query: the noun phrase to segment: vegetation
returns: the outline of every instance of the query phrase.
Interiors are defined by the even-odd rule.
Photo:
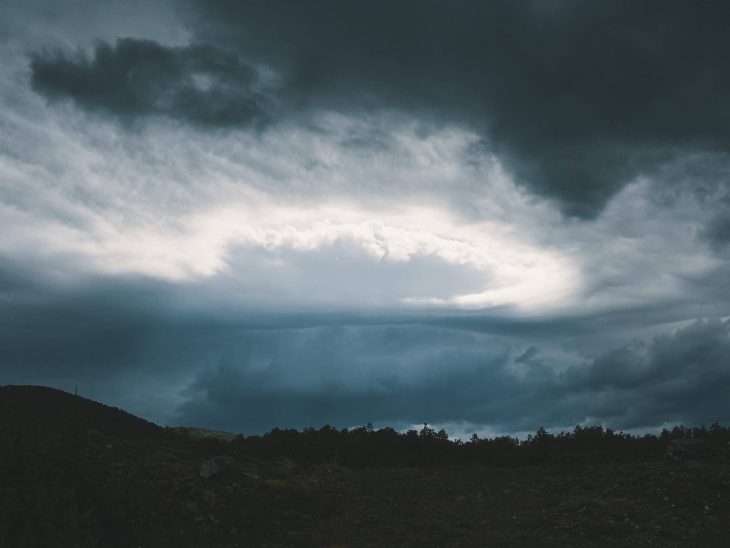
[[[391,428],[375,429],[371,426],[339,430],[327,425],[320,429],[308,428],[303,431],[275,429],[262,436],[238,437],[231,444],[230,449],[262,458],[287,457],[311,464],[329,461],[352,467],[409,467],[471,465],[514,466],[553,463],[579,463],[619,462],[660,459],[664,457],[669,443],[673,440],[701,440],[719,452],[730,445],[730,430],[715,423],[710,428],[677,426],[670,430],[663,430],[659,436],[652,435],[636,436],[597,426],[576,426],[573,431],[552,434],[541,428],[525,440],[507,436],[483,439],[474,434],[469,441],[450,440],[444,430],[436,431],[425,424],[420,431],[410,430],[402,434]]]

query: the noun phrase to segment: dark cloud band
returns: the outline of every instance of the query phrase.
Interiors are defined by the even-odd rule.
[[[285,332],[256,335],[255,355],[247,356],[247,363],[224,362],[199,372],[189,399],[180,409],[182,422],[195,422],[248,431],[261,431],[286,423],[298,427],[328,424],[347,426],[371,421],[386,424],[414,424],[425,421],[440,423],[465,421],[508,432],[533,430],[540,426],[569,426],[581,423],[602,423],[618,428],[656,427],[666,423],[699,424],[730,420],[730,408],[725,400],[725,388],[730,382],[730,368],[725,360],[730,350],[730,322],[698,322],[676,332],[647,341],[636,341],[606,353],[591,362],[555,374],[549,360],[533,346],[517,357],[505,352],[504,340],[411,326],[323,330],[312,340],[311,333]],[[358,367],[360,344],[386,349],[381,353],[371,348],[367,357],[372,362],[367,380],[343,377],[339,368]],[[418,375],[396,375],[398,369],[418,371]],[[516,373],[510,365],[512,361],[521,365],[522,373]],[[328,354],[322,355],[323,338],[327,339]],[[413,347],[421,348],[423,353],[413,353]],[[311,360],[301,357],[311,353]]]
[[[568,213],[586,217],[595,215],[612,195],[634,177],[653,171],[658,165],[686,150],[726,150],[730,142],[730,111],[725,107],[730,85],[725,52],[730,50],[730,4],[719,2],[662,1],[589,3],[573,0],[552,2],[472,1],[316,1],[303,3],[265,0],[215,0],[211,2],[190,2],[195,20],[190,22],[199,39],[215,41],[279,68],[287,77],[286,97],[295,109],[308,105],[345,110],[402,109],[438,120],[474,124],[521,182],[537,192],[558,199]]]
[[[610,322],[578,320],[555,331],[498,317],[466,317],[472,328],[415,315],[409,317],[305,314],[297,316],[239,312],[226,318],[186,307],[183,289],[147,280],[91,279],[75,289],[26,281],[6,269],[0,270],[0,296],[5,304],[0,315],[2,382],[50,384],[68,389],[78,384],[87,395],[144,413],[134,393],[121,395],[130,386],[168,394],[158,398],[148,418],[247,432],[262,432],[273,427],[348,426],[370,422],[399,425],[428,422],[469,422],[508,432],[533,430],[540,426],[568,426],[584,422],[600,422],[616,428],[652,427],[675,422],[694,424],[730,421],[726,390],[730,382],[730,320],[701,321],[661,336],[625,343],[590,359],[556,350],[571,338],[585,339],[591,334],[576,327],[587,322],[593,332],[615,329]]]
[[[122,39],[111,45],[99,42],[90,58],[81,53],[69,55],[57,50],[34,54],[31,63],[33,89],[50,98],[70,98],[80,106],[92,110],[103,111],[127,120],[141,116],[162,115],[204,126],[225,127],[241,127],[263,122],[266,118],[263,96],[255,90],[258,79],[257,71],[234,55],[215,47],[204,45],[170,48],[148,40]]]

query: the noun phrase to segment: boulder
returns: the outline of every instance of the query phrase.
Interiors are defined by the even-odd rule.
[[[201,464],[199,473],[202,478],[209,479],[218,474],[233,463],[234,459],[226,455],[219,455],[207,460]]]

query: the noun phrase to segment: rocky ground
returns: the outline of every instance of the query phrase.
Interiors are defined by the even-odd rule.
[[[663,463],[566,467],[546,466],[500,470],[480,468],[376,469],[354,470],[324,465],[300,468],[290,461],[254,463],[234,461],[224,470],[208,479],[182,474],[186,479],[178,483],[173,479],[157,489],[170,493],[169,505],[179,507],[179,517],[169,512],[166,518],[179,524],[169,528],[160,523],[151,543],[236,546],[606,546],[726,546],[730,531],[730,467],[726,463],[708,462]]]
[[[100,426],[60,432],[57,424],[34,417],[19,427],[17,405],[12,412],[0,405],[0,499],[0,546],[158,547],[169,546],[219,547],[270,546],[727,546],[730,538],[730,461],[723,455],[604,464],[570,463],[507,467],[346,468],[331,461],[308,466],[289,458],[255,458],[240,451],[234,444],[218,439],[192,438],[173,431],[140,426],[141,435],[135,435],[135,417],[121,418],[113,433]]]

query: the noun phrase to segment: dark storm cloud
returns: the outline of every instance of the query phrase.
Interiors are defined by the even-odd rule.
[[[179,421],[214,425],[234,430],[261,432],[280,425],[303,427],[328,423],[340,426],[373,422],[406,424],[437,420],[455,416],[468,420],[475,417],[480,409],[500,413],[498,392],[511,382],[503,366],[507,359],[506,345],[497,339],[414,325],[373,325],[369,326],[339,326],[270,332],[249,333],[237,360],[232,356],[200,372],[190,389],[190,400],[181,406]]]
[[[675,332],[622,345],[589,360],[559,347],[572,337],[588,345],[601,329],[615,330],[616,317],[575,320],[572,328],[566,320],[558,330],[548,330],[549,322],[471,317],[464,325],[417,315],[337,314],[282,314],[200,307],[188,297],[205,293],[205,286],[178,286],[141,278],[90,278],[70,285],[49,280],[31,281],[20,267],[0,267],[0,383],[48,384],[71,390],[76,383],[85,394],[162,422],[203,425],[245,432],[261,432],[273,427],[344,426],[371,422],[403,426],[428,421],[433,423],[464,422],[509,432],[533,430],[539,426],[569,426],[581,422],[602,422],[616,428],[650,427],[675,422],[693,424],[730,421],[725,388],[730,384],[730,321],[699,321]]]
[[[730,86],[725,54],[730,48],[730,5],[722,2],[654,1],[585,2],[574,0],[548,2],[478,1],[322,1],[302,2],[259,0],[244,1],[221,0],[191,3],[190,27],[199,39],[222,44],[278,69],[286,82],[282,95],[294,111],[309,107],[346,110],[402,109],[443,121],[472,123],[520,180],[536,192],[559,199],[568,213],[592,217],[619,188],[637,175],[649,173],[678,153],[700,150],[724,150],[730,145],[730,112],[725,105]]]
[[[590,368],[570,370],[562,379],[572,394],[584,393],[590,396],[589,414],[620,427],[630,427],[667,422],[683,422],[687,424],[709,423],[713,421],[727,422],[730,418],[730,404],[727,397],[727,387],[730,382],[730,320],[697,322],[670,335],[660,336],[649,342],[637,341],[610,352],[596,359]]]
[[[3,381],[45,382],[62,379],[76,380],[109,379],[117,377],[136,364],[145,345],[160,322],[159,303],[165,299],[158,284],[147,282],[137,282],[86,280],[82,287],[66,287],[50,284],[39,279],[30,280],[22,268],[13,270],[4,265],[0,270],[0,334],[0,356]]]
[[[264,97],[255,90],[259,79],[256,69],[240,60],[237,56],[210,45],[196,45],[185,47],[166,47],[153,41],[127,38],[118,40],[114,44],[98,43],[90,57],[80,52],[69,54],[59,50],[50,50],[34,54],[31,61],[33,90],[52,99],[70,98],[83,108],[111,113],[126,121],[139,116],[162,115],[205,126],[247,126],[265,121]]]
[[[503,340],[417,326],[338,328],[321,330],[315,333],[294,331],[259,334],[240,357],[243,362],[225,361],[200,371],[188,395],[189,401],[181,406],[178,420],[247,432],[259,432],[275,426],[351,425],[369,422],[411,424],[427,421],[438,423],[465,421],[511,432],[535,429],[540,426],[567,426],[587,422],[598,422],[621,428],[655,427],[667,423],[699,424],[730,420],[725,388],[730,380],[730,326],[729,322],[698,322],[676,332],[647,341],[637,341],[609,352],[588,363],[555,374],[549,359],[533,345],[513,360],[523,366],[521,374],[510,367],[510,357]],[[370,367],[366,376],[342,376],[341,368],[358,371],[365,346]],[[411,369],[420,371],[417,375],[397,374]]]
[[[702,235],[710,244],[719,249],[723,249],[730,245],[730,210],[728,210],[716,215],[714,218],[709,221],[702,233]]]

